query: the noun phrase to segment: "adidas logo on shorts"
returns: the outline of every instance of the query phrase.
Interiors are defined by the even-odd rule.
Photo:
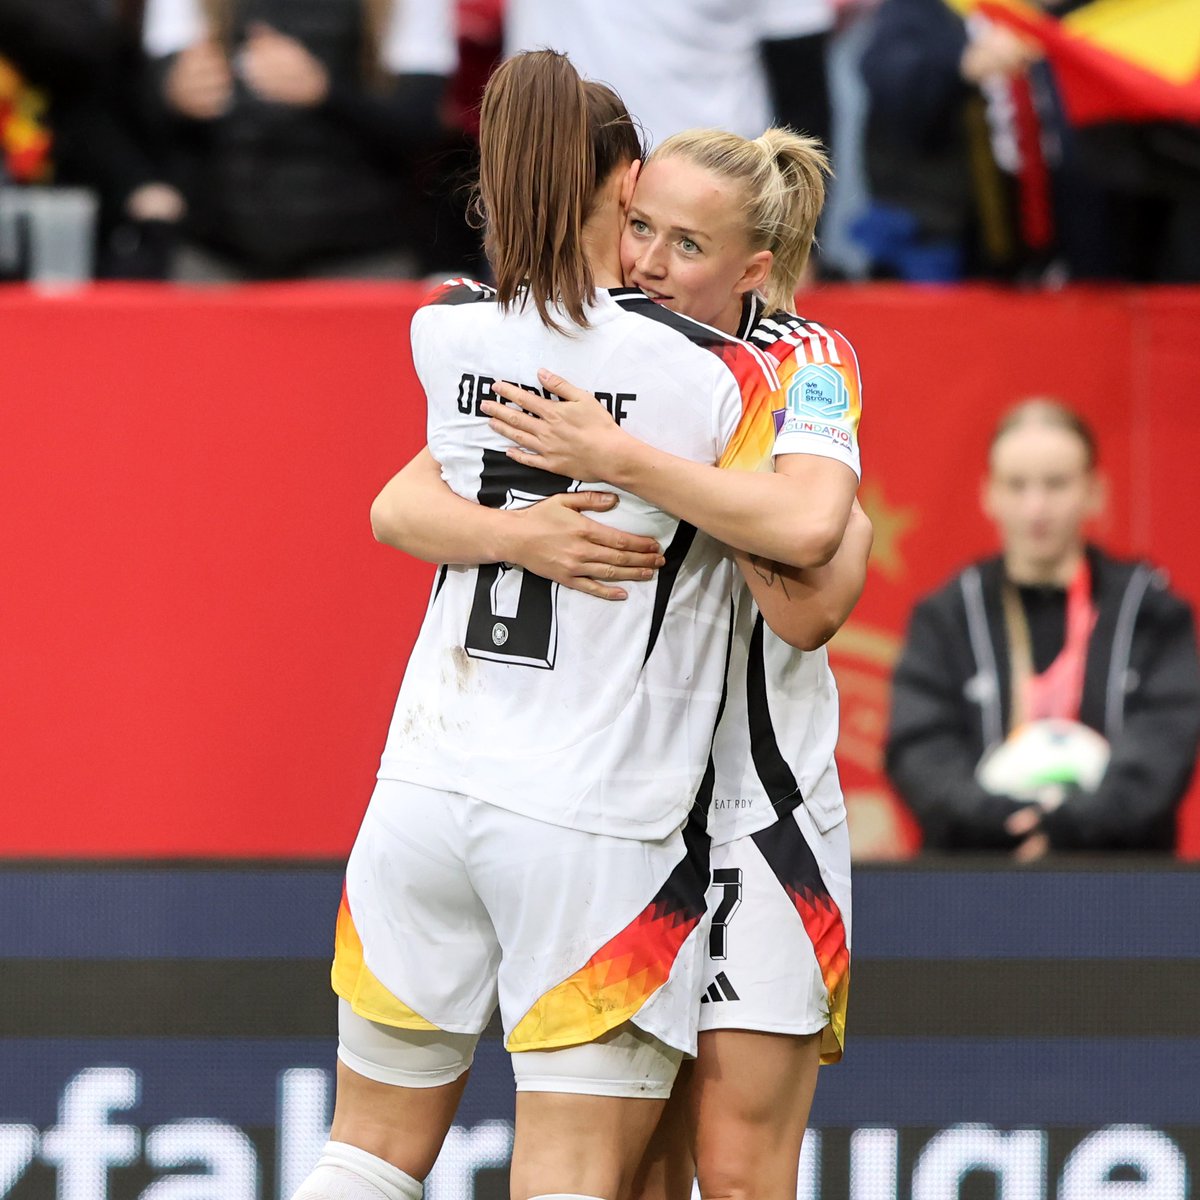
[[[741,999],[724,972],[719,972],[700,999],[702,1004],[725,1001],[737,1001]]]

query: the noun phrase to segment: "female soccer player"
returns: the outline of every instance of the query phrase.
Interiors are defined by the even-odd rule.
[[[845,816],[833,755],[837,734],[837,693],[824,651],[799,654],[773,635],[762,614],[796,644],[810,650],[813,603],[791,594],[786,571],[742,558],[743,569],[763,614],[744,593],[738,609],[726,707],[715,737],[708,827],[713,839],[709,964],[701,1008],[700,1052],[687,1091],[675,1103],[687,1107],[702,1195],[791,1197],[820,1058],[837,1061],[843,1044],[849,955],[850,871]],[[775,448],[777,471],[807,468],[816,477],[857,480],[859,383],[852,349],[841,337],[786,313],[812,240],[788,239],[781,196],[796,194],[812,146],[780,130],[751,141],[710,130],[668,138],[645,166],[629,211],[622,249],[624,276],[656,299],[751,339],[790,368]],[[560,402],[498,390],[536,414],[488,406],[494,420],[525,448],[511,452],[518,462],[587,479],[604,478],[737,544],[737,528],[713,521],[709,468],[679,461],[627,437],[588,396],[559,379],[543,380]],[[678,1113],[670,1114],[655,1147],[659,1160],[644,1176],[643,1193],[686,1195],[693,1173],[680,1144]],[[841,623],[861,588],[870,532],[859,534],[849,573],[823,580],[836,608],[818,639]],[[728,294],[738,255],[773,248],[765,300]]]
[[[662,543],[666,566],[620,610],[502,565],[441,570],[399,695],[374,794],[349,862],[332,976],[340,1003],[338,1089],[331,1143],[296,1200],[416,1200],[453,1116],[479,1035],[498,1002],[519,1089],[512,1185],[515,1200],[568,1194],[614,1200],[628,1184],[665,1101],[682,1055],[694,1047],[706,868],[686,850],[682,828],[706,763],[723,684],[731,574],[717,546],[668,514],[629,495],[621,512],[636,534]],[[620,283],[619,236],[640,150],[628,115],[610,90],[582,83],[563,56],[541,51],[508,61],[489,84],[481,113],[481,197],[497,289],[466,283],[445,287],[413,318],[413,358],[428,400],[429,446],[453,490],[490,508],[514,507],[572,489],[575,481],[515,465],[481,411],[498,379],[526,380],[546,361],[588,384],[635,435],[697,462],[715,462],[734,438],[758,440],[777,381],[771,362],[733,339],[675,316]],[[790,498],[791,521],[764,522],[750,549],[787,542],[806,561],[828,557],[843,532],[822,508],[803,509],[801,490],[781,476],[773,494]]]
[[[849,858],[843,807],[832,756],[837,729],[836,693],[822,644],[848,613],[861,589],[870,542],[870,524],[857,512],[837,557],[826,567],[796,574],[739,555],[740,564],[769,621],[801,654],[774,634],[746,593],[740,595],[727,702],[714,745],[714,775],[704,793],[714,845],[710,962],[702,1002],[700,1055],[689,1092],[671,1104],[690,1107],[702,1193],[794,1196],[799,1152],[821,1053],[835,1061],[843,1039],[849,939]],[[793,295],[820,207],[820,160],[812,143],[778,130],[753,141],[711,132],[682,135],[663,144],[644,169],[629,213],[623,246],[625,277],[665,304],[756,340],[788,378],[777,416],[776,470],[804,472],[833,492],[857,479],[858,380],[852,351],[840,336],[780,311]],[[542,380],[568,403],[548,402],[496,384],[497,393],[536,413],[536,421],[511,408],[483,405],[504,431],[542,455],[511,452],[524,465],[554,468],[575,478],[617,481],[737,545],[745,531],[711,500],[716,471],[662,455],[625,437],[591,398],[550,375]],[[508,520],[510,538],[496,541],[532,570],[534,554],[574,587],[649,574],[636,549],[588,540],[586,519],[546,508],[538,546],[531,534],[535,510]],[[643,1193],[686,1194],[694,1170],[675,1111],[656,1140],[657,1160],[642,1179]],[[377,530],[406,549],[423,540],[412,525],[427,521],[425,551],[437,550],[435,510],[391,494],[401,475],[377,504]],[[747,268],[765,250],[771,259],[765,301],[744,287]],[[460,549],[473,518],[457,513]],[[449,522],[453,503],[438,518]]]

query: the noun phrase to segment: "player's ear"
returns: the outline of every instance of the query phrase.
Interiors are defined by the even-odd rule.
[[[773,261],[773,253],[769,250],[763,250],[754,253],[748,261],[745,269],[736,286],[737,292],[747,292],[761,288],[768,279]]]
[[[641,160],[634,160],[630,165],[622,181],[620,193],[620,200],[622,211],[627,212],[631,204],[641,166]]]

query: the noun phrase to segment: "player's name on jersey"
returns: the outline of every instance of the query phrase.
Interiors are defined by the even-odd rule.
[[[462,414],[486,418],[480,407],[483,402],[488,400],[505,405],[510,402],[493,392],[493,385],[498,381],[493,377],[463,373],[459,380],[457,396],[457,409]],[[604,404],[608,412],[617,424],[621,424],[630,416],[628,406],[638,399],[636,393],[597,390],[593,393],[598,401]],[[527,384],[502,380],[549,399],[554,398],[550,391]]]

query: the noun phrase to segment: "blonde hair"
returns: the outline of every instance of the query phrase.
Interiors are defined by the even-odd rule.
[[[1090,471],[1096,466],[1098,456],[1097,443],[1091,427],[1080,415],[1056,399],[1049,397],[1034,397],[1020,403],[1007,411],[1000,419],[993,433],[989,446],[989,454],[1006,434],[1016,429],[1034,425],[1065,430],[1076,437],[1084,448],[1086,469]]]
[[[737,184],[743,192],[747,239],[753,251],[770,250],[774,258],[762,292],[770,310],[792,309],[795,293],[815,239],[815,230],[825,199],[825,179],[832,173],[827,156],[819,140],[784,128],[771,128],[753,140],[726,131],[707,129],[687,131],[671,136],[653,150],[650,161],[676,156]]]
[[[532,299],[545,326],[562,331],[549,310],[558,303],[577,327],[588,327],[585,307],[594,297],[594,281],[584,246],[583,227],[594,206],[598,191],[615,169],[641,157],[640,134],[618,95],[602,84],[582,80],[566,55],[543,49],[518,54],[501,65],[491,77],[484,92],[480,117],[480,170],[476,210],[485,230],[485,249],[496,279],[498,302],[506,310]]]

